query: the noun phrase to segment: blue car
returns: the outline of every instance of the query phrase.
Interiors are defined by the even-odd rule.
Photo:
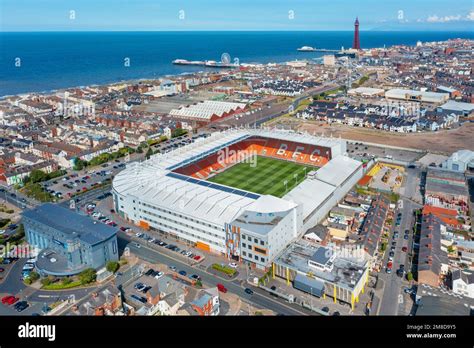
[[[179,274],[183,276],[186,276],[187,273],[183,270],[182,270],[178,272],[180,273]]]

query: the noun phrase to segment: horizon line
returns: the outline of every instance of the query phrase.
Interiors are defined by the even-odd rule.
[[[87,33],[85,32],[94,33],[107,33],[144,32],[178,32],[182,33],[203,32],[213,32],[217,33],[234,32],[323,32],[353,32],[353,29],[283,29],[273,30],[251,29],[236,29],[218,30],[214,29],[204,30],[181,30],[177,29],[169,30],[164,29],[154,30],[145,30],[141,29],[133,30],[98,30],[92,29],[90,30],[23,30],[9,31],[0,30],[0,33]],[[416,29],[398,30],[368,29],[362,30],[361,28],[360,32],[437,32],[450,33],[448,32],[457,33],[470,33],[474,34],[473,30],[463,29],[452,30],[430,29]]]

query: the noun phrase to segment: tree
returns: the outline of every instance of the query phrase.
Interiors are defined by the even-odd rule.
[[[78,275],[80,281],[83,285],[91,283],[95,281],[96,279],[96,270],[92,268],[88,268],[80,273],[79,276]]]
[[[29,176],[29,181],[33,183],[41,182],[47,179],[47,174],[40,170],[39,170],[35,169],[37,170],[32,170]]]
[[[136,151],[136,152],[140,154],[144,152],[143,151],[142,147],[139,146]]]
[[[407,279],[408,281],[412,281],[413,280],[413,276],[412,272],[408,272],[407,275]]]
[[[118,270],[120,266],[120,264],[118,262],[114,261],[109,261],[106,266],[107,271],[114,273],[116,273]]]
[[[28,279],[32,280],[30,281],[33,282],[37,281],[40,277],[40,275],[36,272],[31,272],[29,275]]]
[[[67,285],[71,283],[72,282],[71,278],[67,277],[64,277],[62,280],[62,284],[65,285]]]
[[[172,133],[171,137],[173,138],[178,137],[187,133],[187,130],[185,130],[181,128],[176,128]]]
[[[150,148],[148,148],[148,150],[145,156],[146,156],[147,159],[149,159],[152,154],[153,156],[153,150]]]
[[[44,278],[41,280],[41,284],[44,286],[48,286],[49,285],[53,282],[51,277],[47,276],[49,277]]]
[[[74,164],[73,169],[77,171],[84,169],[87,166],[87,162],[79,158],[75,158],[74,160]]]

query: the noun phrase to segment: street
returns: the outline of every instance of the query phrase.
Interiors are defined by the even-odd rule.
[[[190,274],[194,273],[200,276],[203,282],[215,287],[218,283],[222,283],[231,292],[237,295],[244,300],[256,306],[270,309],[279,314],[286,315],[307,315],[312,313],[307,310],[293,306],[283,301],[271,297],[263,291],[256,288],[251,289],[255,291],[253,295],[249,295],[243,290],[248,286],[244,283],[242,286],[240,281],[228,281],[210,274],[195,267],[192,267],[183,262],[160,253],[149,248],[143,245],[139,248],[130,242],[130,238],[123,233],[120,232],[118,236],[119,247],[122,251],[127,247],[132,252],[145,261],[152,263],[159,263],[176,266],[179,270],[183,270]]]

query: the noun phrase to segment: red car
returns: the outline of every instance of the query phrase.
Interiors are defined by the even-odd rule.
[[[407,252],[407,248],[405,245],[403,248],[402,246],[402,251],[405,252]]]
[[[14,296],[10,295],[2,298],[2,304],[3,304],[11,305],[15,303],[20,299]]]
[[[201,256],[197,255],[194,257],[194,261],[195,260],[197,261],[201,259]]]
[[[392,264],[391,260],[389,263],[388,261],[387,268],[390,268],[391,269],[393,264]]]
[[[227,289],[222,284],[218,283],[217,286],[218,290],[224,293],[228,292],[227,291]]]

